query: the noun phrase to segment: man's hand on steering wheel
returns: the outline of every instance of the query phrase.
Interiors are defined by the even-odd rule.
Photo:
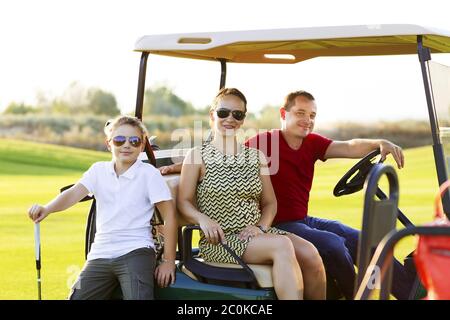
[[[386,140],[382,140],[380,144],[380,149],[381,159],[383,162],[388,154],[392,154],[393,157],[397,164],[399,170],[400,169],[404,167],[404,157],[403,153],[402,148]]]

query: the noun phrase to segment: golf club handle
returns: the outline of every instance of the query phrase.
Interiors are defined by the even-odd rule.
[[[36,260],[36,269],[39,271],[41,268],[41,261],[40,260]]]
[[[36,263],[38,260],[40,265],[40,262],[41,257],[40,252],[40,223],[35,223],[34,227],[35,245],[35,255]]]

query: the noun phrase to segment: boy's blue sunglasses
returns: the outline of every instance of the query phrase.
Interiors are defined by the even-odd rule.
[[[133,136],[127,137],[126,136],[118,135],[120,136],[116,136],[111,139],[114,145],[118,147],[124,145],[127,139],[128,138],[128,140],[131,146],[136,147],[136,148],[140,146],[142,142],[142,140],[141,138],[137,136]]]

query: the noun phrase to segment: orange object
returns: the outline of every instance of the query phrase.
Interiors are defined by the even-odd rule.
[[[427,290],[428,294],[426,299],[433,300],[450,300],[450,237],[446,236],[440,236],[420,235],[418,239],[418,244],[414,258],[418,274],[420,279]],[[450,186],[450,180],[441,185],[439,192],[436,197],[435,202],[435,220],[426,226],[445,227],[450,227],[450,222],[443,212],[441,198]]]

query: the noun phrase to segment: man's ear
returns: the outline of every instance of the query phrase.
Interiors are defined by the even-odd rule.
[[[278,110],[280,111],[280,116],[282,120],[285,120],[286,111],[284,107],[282,107]]]

